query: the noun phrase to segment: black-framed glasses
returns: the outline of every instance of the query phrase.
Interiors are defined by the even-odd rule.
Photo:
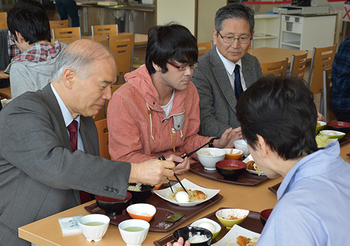
[[[240,44],[245,44],[249,43],[252,39],[251,37],[244,35],[241,36],[236,38],[232,36],[222,36],[220,32],[217,30],[218,33],[225,43],[232,43],[236,40],[238,40]]]
[[[180,71],[184,71],[188,69],[188,68],[193,69],[199,64],[197,62],[191,65],[182,66],[178,66],[168,61],[167,62],[168,64],[176,68]]]

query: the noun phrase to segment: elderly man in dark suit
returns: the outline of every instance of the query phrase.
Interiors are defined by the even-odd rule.
[[[19,227],[75,206],[81,204],[79,190],[98,195],[121,199],[125,199],[128,183],[140,182],[152,185],[159,184],[174,174],[174,164],[171,158],[166,161],[153,160],[138,164],[108,160],[98,156],[99,155],[97,130],[93,118],[103,106],[106,100],[111,99],[111,86],[116,82],[117,70],[113,54],[102,44],[89,40],[82,39],[71,44],[56,59],[52,75],[52,82],[42,89],[35,92],[27,92],[14,99],[0,113],[0,245],[10,245],[23,246],[31,244],[17,237]]]
[[[240,94],[256,81],[259,78],[263,76],[259,62],[257,58],[247,53],[249,47],[254,33],[254,12],[251,8],[240,3],[236,3],[222,7],[217,12],[215,18],[215,28],[212,32],[213,36],[213,41],[216,46],[199,59],[199,64],[194,70],[192,81],[197,88],[200,98],[200,115],[201,119],[200,134],[207,136],[215,136],[219,137],[226,129],[232,127],[238,140],[242,137],[241,131],[236,116],[236,104]]]

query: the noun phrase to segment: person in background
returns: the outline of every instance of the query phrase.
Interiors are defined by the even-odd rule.
[[[81,198],[79,190],[89,193],[119,199],[125,199],[128,183],[140,182],[145,184],[156,185],[161,183],[174,174],[174,168],[173,157],[166,161],[152,160],[141,163],[132,163],[107,160],[99,156],[98,134],[93,118],[103,106],[106,100],[111,99],[111,88],[116,81],[117,69],[113,54],[106,46],[92,40],[82,39],[73,43],[60,54],[55,61],[51,82],[41,90],[34,92],[27,92],[17,97],[0,111],[0,245],[27,246],[31,244],[18,237],[18,228],[25,225],[81,204]]]
[[[205,137],[198,135],[200,121],[198,104],[199,100],[196,88],[191,81],[192,74],[198,58],[198,51],[196,39],[186,27],[176,24],[167,25],[154,27],[149,30],[147,43],[145,65],[134,71],[125,75],[126,83],[119,88],[113,95],[108,107],[107,118],[109,133],[109,152],[113,160],[140,162],[155,158],[159,155],[169,156],[174,155],[176,161],[181,163],[176,167],[175,171],[178,175],[189,169],[189,158],[182,159],[181,156],[198,148],[211,140],[211,146],[216,147],[233,147],[233,132],[231,128],[223,132],[220,139],[215,139],[211,137]]]
[[[73,0],[55,0],[56,7],[62,21],[68,19],[68,15],[71,19],[72,23],[71,22],[72,27],[79,27],[79,22],[78,7],[75,1]]]
[[[49,82],[54,60],[67,45],[57,41],[53,44],[51,44],[51,33],[49,21],[45,10],[42,4],[34,0],[19,0],[9,12],[7,19],[9,32],[10,31],[15,43],[21,51],[22,53],[14,57],[4,72],[10,74],[11,92],[12,99],[27,91],[35,91],[42,88],[49,83]]]
[[[331,108],[334,112],[338,120],[341,121],[350,122],[350,69],[350,36],[348,36],[340,45],[337,53],[336,53],[332,67],[332,73],[331,104]]]
[[[200,134],[206,136],[221,136],[224,131],[232,127],[236,140],[242,138],[241,131],[236,115],[236,104],[240,94],[255,82],[259,78],[263,76],[261,68],[258,59],[247,52],[251,44],[254,32],[254,12],[250,7],[240,3],[236,3],[222,7],[216,12],[215,21],[215,27],[212,31],[213,37],[214,48],[202,56],[198,61],[198,65],[194,70],[192,81],[197,88],[200,99]]]

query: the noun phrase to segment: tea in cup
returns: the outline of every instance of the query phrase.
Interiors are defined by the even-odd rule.
[[[150,225],[147,221],[138,219],[129,219],[119,223],[118,227],[121,235],[123,239],[127,246],[141,246],[145,239],[146,239],[149,229]]]
[[[105,234],[107,230],[109,225],[110,219],[108,216],[100,214],[93,214],[89,215],[86,215],[79,219],[78,223],[81,229],[83,234],[89,242],[93,241],[97,242],[100,241]]]

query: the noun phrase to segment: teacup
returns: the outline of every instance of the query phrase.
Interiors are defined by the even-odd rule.
[[[127,246],[139,246],[143,243],[147,236],[149,229],[150,225],[147,221],[138,219],[129,219],[119,223],[118,227],[121,235],[123,239]]]
[[[83,234],[90,243],[92,240],[96,242],[100,241],[105,234],[107,230],[109,225],[110,219],[108,216],[100,214],[93,214],[89,215],[86,215],[79,219],[78,223],[81,229]]]
[[[235,148],[239,149],[243,151],[243,155],[246,156],[250,155],[249,154],[249,151],[246,140],[237,140],[235,141],[234,142]]]

